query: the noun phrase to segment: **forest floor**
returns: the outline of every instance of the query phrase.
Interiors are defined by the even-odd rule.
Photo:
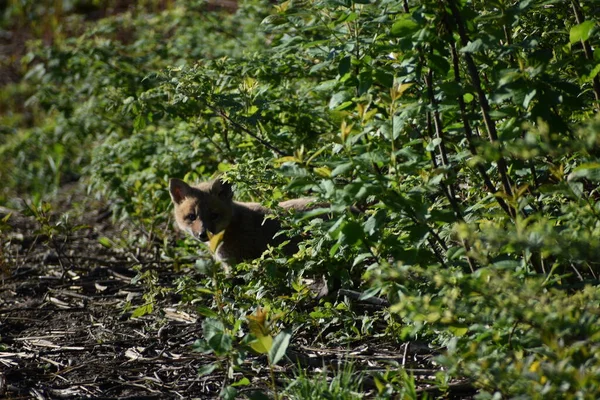
[[[216,370],[208,376],[200,376],[197,369],[215,361],[215,356],[194,352],[191,344],[202,335],[201,321],[189,304],[182,303],[174,290],[156,301],[154,312],[139,318],[132,318],[131,310],[143,304],[144,284],[131,279],[137,274],[131,268],[135,264],[158,271],[159,285],[172,288],[178,273],[156,253],[130,252],[103,246],[99,237],[118,237],[123,230],[136,228],[114,223],[107,208],[90,201],[71,218],[71,223],[80,227],[67,236],[45,234],[36,219],[15,211],[10,214],[2,230],[0,261],[2,284],[0,288],[0,398],[17,399],[73,399],[77,398],[126,399],[216,398],[226,380],[225,371]],[[287,353],[295,361],[276,366],[279,386],[284,387],[293,377],[298,364],[314,372],[326,365],[334,365],[333,371],[339,368],[340,360],[352,360],[355,368],[371,371],[383,371],[391,365],[405,365],[414,374],[420,374],[418,392],[435,396],[440,393],[429,383],[436,371],[428,346],[416,343],[390,344],[375,339],[345,348],[332,347],[308,337],[295,337]],[[244,376],[251,377],[251,384],[237,389],[243,397],[258,388],[268,392],[267,364],[265,357],[255,356],[245,360]],[[66,211],[72,211],[84,192],[76,185],[60,194],[49,217],[54,222]],[[457,380],[444,398],[470,398],[474,390],[466,383]],[[363,387],[367,393],[376,394],[374,382],[368,373],[363,375]],[[0,208],[0,219],[10,211]]]

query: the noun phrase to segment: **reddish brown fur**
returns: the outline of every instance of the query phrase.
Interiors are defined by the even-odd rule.
[[[169,187],[175,210],[175,218],[179,228],[196,238],[203,241],[208,241],[208,233],[213,235],[224,231],[221,243],[216,252],[216,258],[230,264],[257,258],[267,249],[268,245],[277,245],[288,239],[281,235],[274,237],[281,228],[280,222],[272,218],[265,219],[272,211],[257,203],[237,202],[233,200],[231,185],[218,179],[201,183],[193,187],[178,179],[171,179]],[[284,209],[305,210],[311,209],[312,199],[302,198],[282,202],[278,205]],[[286,252],[292,253],[296,250],[295,244],[287,247]],[[192,220],[185,216],[197,216]]]

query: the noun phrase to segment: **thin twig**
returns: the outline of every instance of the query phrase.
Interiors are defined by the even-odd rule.
[[[482,86],[480,76],[474,61],[470,53],[465,53],[464,57],[471,80],[477,94],[481,111],[488,135],[490,143],[500,143],[495,124],[490,115],[491,108]],[[455,0],[445,0],[450,9],[456,25],[462,45],[467,46],[469,42],[469,38],[459,10]],[[508,170],[506,160],[501,154],[497,162],[498,169],[503,186],[506,193],[509,197],[513,196],[510,180],[508,176]],[[512,216],[515,217],[515,211],[510,207],[509,209]]]

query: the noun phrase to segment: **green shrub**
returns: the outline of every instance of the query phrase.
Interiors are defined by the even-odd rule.
[[[285,218],[292,232],[312,234],[293,258],[282,257],[275,249],[261,260],[235,268],[246,286],[220,288],[238,300],[219,309],[223,331],[242,329],[233,323],[255,306],[246,293],[255,293],[258,302],[280,309],[293,308],[307,297],[298,277],[324,275],[342,285],[361,287],[367,295],[386,294],[393,304],[391,312],[402,317],[401,328],[394,326],[388,331],[417,335],[448,346],[441,359],[450,376],[471,376],[481,396],[532,397],[592,397],[598,383],[597,318],[599,262],[598,148],[600,92],[598,14],[594,4],[535,0],[508,2],[307,0],[283,2],[271,8],[264,2],[245,2],[234,15],[204,14],[200,5],[177,3],[172,9],[152,15],[128,13],[94,23],[83,35],[34,52],[28,78],[41,86],[31,101],[49,112],[42,126],[18,132],[10,151],[0,153],[32,188],[55,186],[66,172],[87,176],[93,188],[112,200],[116,212],[146,226],[152,235],[165,235],[154,227],[168,219],[167,177],[203,180],[219,170],[236,184],[239,198],[258,200],[273,207],[287,197],[311,195],[330,204],[330,220]],[[289,312],[286,322],[307,321],[307,316]],[[292,286],[294,295],[280,297],[281,289]],[[220,307],[215,299],[202,312]],[[218,285],[216,275],[201,284]],[[47,170],[48,154],[57,168]],[[67,138],[66,148],[55,147]],[[41,158],[41,148],[52,149]],[[365,212],[350,212],[355,205]],[[192,282],[185,289],[195,294]]]

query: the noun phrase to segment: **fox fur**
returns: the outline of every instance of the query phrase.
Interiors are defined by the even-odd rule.
[[[257,203],[245,202],[238,202],[233,200],[233,192],[231,184],[219,178],[192,186],[179,179],[173,178],[169,182],[169,190],[174,207],[175,220],[179,228],[193,237],[203,242],[208,242],[212,236],[223,232],[220,244],[216,250],[215,255],[216,259],[227,264],[233,264],[243,261],[248,261],[260,257],[269,245],[276,246],[289,239],[283,235],[275,236],[281,230],[281,224],[279,220],[266,216],[273,215],[273,211]],[[299,198],[278,203],[281,208],[303,211],[315,208],[314,199],[306,198]],[[298,238],[293,238],[284,249],[286,253],[293,254],[297,249]]]

